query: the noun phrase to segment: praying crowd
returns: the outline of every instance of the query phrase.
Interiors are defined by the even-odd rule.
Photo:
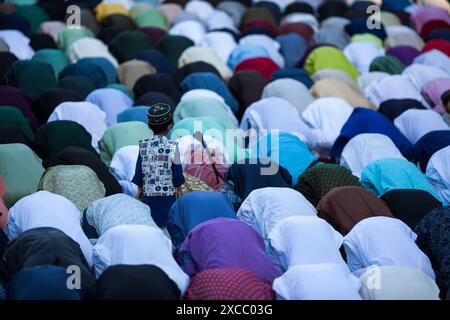
[[[100,300],[123,299],[187,300],[450,300],[450,2],[446,0],[222,0],[0,0],[0,300]]]

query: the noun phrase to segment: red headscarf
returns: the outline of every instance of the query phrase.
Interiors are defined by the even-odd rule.
[[[442,52],[448,56],[450,57],[450,42],[440,39],[433,39],[435,40],[431,40],[426,43],[422,51],[425,52],[432,51],[430,50],[436,49]]]
[[[314,31],[311,26],[307,24],[298,22],[296,23],[289,23],[283,24],[280,28],[280,33],[283,34],[291,33],[296,33],[302,37],[308,42],[311,41],[312,38],[314,34]]]
[[[234,268],[226,269],[219,268],[204,270],[193,277],[187,290],[184,297],[185,300],[274,300],[274,293],[271,287],[263,282],[255,275],[251,272],[245,269]]]
[[[265,79],[269,80],[274,72],[280,68],[272,59],[265,57],[259,57],[255,58],[252,58],[241,61],[235,68],[235,73],[244,70],[254,70],[262,74]]]

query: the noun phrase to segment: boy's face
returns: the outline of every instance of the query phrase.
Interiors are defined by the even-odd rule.
[[[450,99],[447,103],[447,104],[444,105],[444,107],[447,113],[450,113]]]

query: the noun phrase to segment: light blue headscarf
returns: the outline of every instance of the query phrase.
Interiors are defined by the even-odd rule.
[[[117,123],[117,118],[118,114],[129,108],[131,108],[133,103],[131,99],[124,93],[119,90],[115,89],[107,88],[102,89],[98,89],[92,92],[87,96],[86,101],[97,105],[100,109],[106,113],[106,122],[107,126]]]
[[[270,58],[270,54],[265,48],[261,46],[251,45],[241,45],[236,46],[230,55],[227,63],[230,68],[234,70],[237,65],[241,62],[247,59],[259,57],[265,57]]]
[[[107,59],[102,57],[87,57],[89,58],[85,58],[78,60],[81,61],[86,61],[94,64],[100,67],[103,71],[107,78],[107,82],[109,83],[113,83],[117,82],[117,74],[116,69],[112,63]]]
[[[287,133],[270,133],[270,134],[263,136],[252,146],[250,154],[251,154],[251,158],[265,159],[269,159],[280,164],[283,167],[288,170],[292,177],[292,182],[294,186],[297,182],[298,178],[316,159],[309,150],[306,144],[297,137]]]
[[[414,189],[427,191],[440,201],[441,201],[437,193],[428,182],[426,176],[412,163],[404,159],[392,158],[384,158],[375,161],[366,166],[361,175],[361,183],[363,187],[372,192],[378,196],[381,196],[385,193],[391,190],[402,189]]]
[[[283,55],[285,62],[285,68],[296,67],[308,48],[308,42],[302,37],[296,33],[290,33],[281,35],[276,38],[276,40],[280,45],[279,52]]]
[[[147,113],[147,112],[149,108],[148,106],[134,106],[136,107],[129,108],[122,112],[117,115],[117,122],[138,121],[146,123],[148,122]]]

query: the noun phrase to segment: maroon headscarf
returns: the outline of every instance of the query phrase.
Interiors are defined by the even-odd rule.
[[[0,86],[0,105],[7,106],[12,106],[16,107],[21,110],[24,115],[28,120],[32,129],[36,130],[38,126],[38,122],[36,117],[31,109],[31,105],[32,101],[31,98],[19,89],[15,87],[4,85],[6,86]]]

